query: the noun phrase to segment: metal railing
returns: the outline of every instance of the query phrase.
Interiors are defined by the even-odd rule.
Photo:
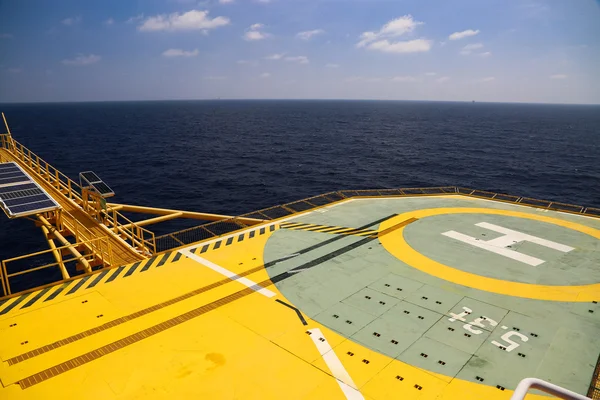
[[[83,195],[83,191],[80,185],[49,164],[25,146],[15,140],[9,134],[0,135],[0,145],[13,156],[24,163],[33,172],[77,205],[83,209],[87,201],[84,202]],[[153,232],[139,226],[114,209],[111,213],[104,212],[104,218],[103,222],[116,234],[122,237],[132,246],[145,253],[155,254],[156,250],[155,237]],[[70,230],[77,226],[75,222],[67,222],[66,224]],[[83,210],[87,212],[93,211],[90,209]],[[78,221],[71,216],[73,218],[67,220]],[[89,239],[94,236],[88,231],[92,235],[85,239]]]
[[[552,395],[559,398],[567,400],[590,400],[588,397],[574,392],[562,387],[542,380],[537,378],[524,378],[518,385],[510,399],[513,400],[523,400],[530,389],[536,389]]]
[[[66,253],[71,246],[81,246],[99,250],[82,256],[89,263],[95,265],[106,265],[111,264],[112,258],[112,249],[111,244],[107,237],[101,237],[81,242],[74,245],[63,246],[38,252],[3,260],[1,264],[0,278],[4,295],[7,296],[12,295],[10,279],[22,275],[54,267],[59,269],[61,264],[66,265],[70,263],[78,264],[82,258],[73,255],[71,258],[62,258],[60,262],[58,261],[41,265],[27,267],[23,268],[23,265],[38,263],[33,258],[48,256],[53,256],[57,251],[59,254]],[[16,263],[20,264],[16,272],[9,272],[10,269],[8,265]]]
[[[161,252],[212,238],[247,227],[236,218],[244,217],[271,220],[281,218],[320,207],[350,198],[408,197],[415,196],[450,195],[462,195],[521,205],[595,217],[600,217],[600,209],[569,204],[549,201],[453,186],[443,186],[441,187],[382,189],[358,190],[344,190],[327,193],[292,202],[255,211],[225,220],[203,224],[191,228],[155,237],[156,251]]]
[[[148,255],[152,255],[156,253],[156,241],[154,232],[144,228],[136,224],[115,209],[108,211],[102,210],[103,220],[104,224],[116,234],[121,236],[133,247],[141,250]]]

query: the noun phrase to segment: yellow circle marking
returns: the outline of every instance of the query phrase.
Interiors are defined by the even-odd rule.
[[[600,283],[587,285],[569,286],[539,285],[515,282],[491,278],[467,272],[442,264],[431,259],[418,252],[409,245],[404,238],[404,232],[405,226],[379,238],[381,242],[387,251],[410,266],[433,276],[461,285],[489,292],[512,296],[543,300],[582,302],[600,300]],[[506,210],[475,208],[437,208],[419,210],[403,213],[380,224],[380,232],[410,218],[424,218],[437,215],[450,214],[490,214],[516,217],[540,221],[560,226],[587,234],[600,240],[600,230],[595,229],[578,223],[540,215]]]

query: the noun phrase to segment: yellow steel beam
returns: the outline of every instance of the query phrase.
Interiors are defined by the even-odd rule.
[[[44,224],[49,231],[53,233],[56,238],[65,246],[67,246],[68,250],[77,258],[78,258],[87,273],[92,272],[91,267],[88,262],[82,254],[76,249],[74,245],[67,240],[53,227],[47,219],[40,215],[38,217],[40,221]]]
[[[126,228],[132,227],[135,226],[143,226],[157,223],[180,217],[183,215],[183,212],[175,212],[175,213],[163,215],[158,217],[148,219],[139,221],[137,221],[134,223],[127,224],[121,225],[121,227]]]
[[[8,135],[12,135],[11,134],[9,127],[7,123],[7,121],[3,112],[2,113],[1,112],[2,116],[2,117],[7,130]]]
[[[41,228],[45,236],[51,250],[57,262],[62,275],[62,279],[69,279],[70,277],[66,268],[63,261],[62,257],[60,253],[57,249],[53,239],[50,236],[50,232],[46,225],[42,225]]]
[[[132,205],[109,203],[109,207],[115,207],[122,206],[121,210],[123,211],[164,215],[181,212],[182,213],[181,218],[197,219],[207,221],[220,221],[220,220],[236,218],[238,221],[248,225],[253,225],[264,222],[264,220],[252,218],[239,217],[239,218],[232,216],[216,214],[195,212],[179,210],[167,209]]]

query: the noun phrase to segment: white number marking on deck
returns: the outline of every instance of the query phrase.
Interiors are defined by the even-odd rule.
[[[492,344],[508,352],[510,352],[520,346],[520,345],[511,339],[511,337],[516,336],[524,342],[528,342],[529,338],[521,333],[514,331],[508,331],[501,336],[502,340],[507,342],[509,344],[503,344],[495,340],[491,341]],[[488,317],[482,316],[474,319],[472,322],[464,324],[463,328],[469,332],[476,335],[483,333],[482,330],[473,328],[474,325],[481,328],[485,328],[484,322],[486,322],[492,327],[496,327],[499,323]],[[471,314],[473,311],[467,307],[462,307],[463,311],[458,314],[449,311],[450,318],[448,320],[451,322],[459,321],[464,322],[468,322],[464,317]],[[508,329],[503,324],[502,329]]]
[[[463,242],[527,264],[533,266],[538,266],[546,261],[534,257],[509,249],[508,246],[527,241],[533,243],[565,253],[572,251],[574,248],[569,246],[527,234],[513,230],[489,223],[483,222],[474,225],[487,229],[504,234],[503,236],[487,241],[482,240],[454,231],[448,231],[441,234],[443,235]]]

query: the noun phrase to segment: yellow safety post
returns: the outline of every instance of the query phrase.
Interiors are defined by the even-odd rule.
[[[55,244],[53,240],[50,236],[50,231],[46,226],[42,225],[41,228],[45,236],[51,250],[57,262],[62,275],[62,279],[69,279],[70,277],[66,268],[63,261],[62,257],[60,253],[57,249]]]
[[[68,250],[77,258],[78,258],[87,273],[93,272],[92,271],[91,267],[88,262],[82,254],[76,249],[74,245],[67,240],[51,225],[47,219],[40,215],[39,214],[38,218],[54,235],[64,246],[68,246]]]

